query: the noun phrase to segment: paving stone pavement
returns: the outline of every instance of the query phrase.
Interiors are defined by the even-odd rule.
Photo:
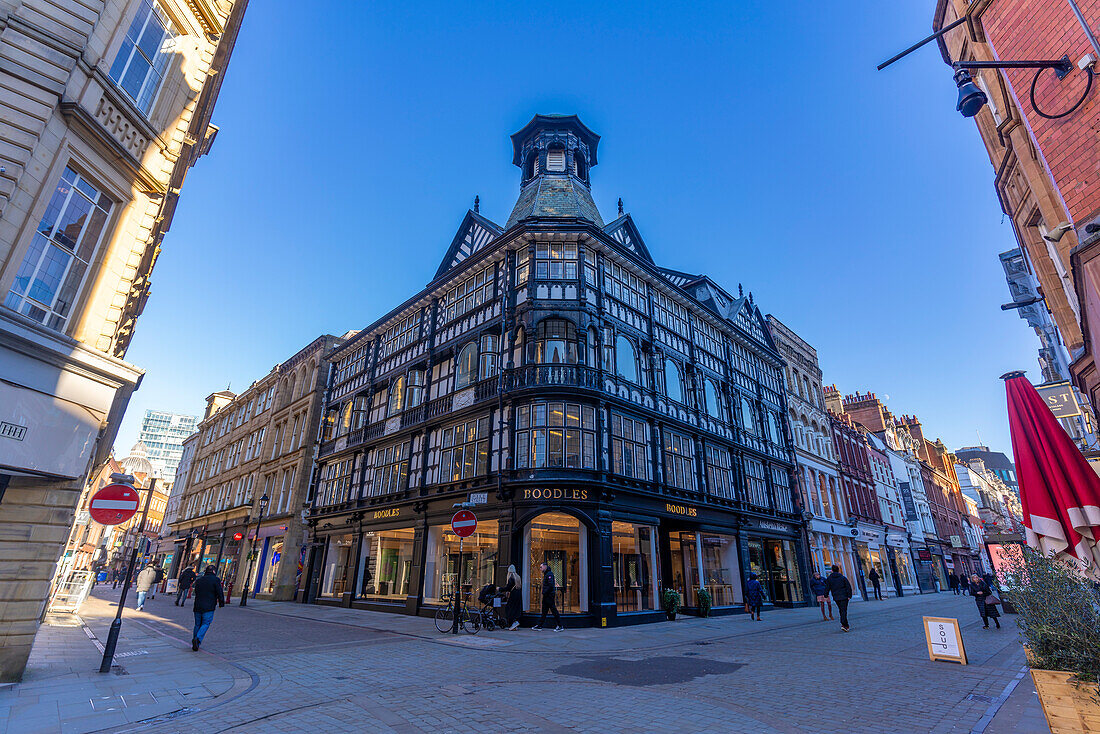
[[[983,631],[971,598],[940,594],[855,604],[851,611],[852,633],[842,633],[836,622],[822,622],[816,609],[773,610],[757,623],[742,615],[610,629],[497,632],[454,637],[437,633],[430,619],[299,604],[255,601],[219,609],[201,652],[190,651],[192,613],[163,595],[146,603],[144,612],[126,609],[114,672],[100,676],[98,640],[105,640],[118,592],[103,587],[87,600],[78,617],[50,618],[39,632],[24,683],[0,689],[0,732],[203,732],[466,732],[507,731],[530,732],[979,732],[997,734],[1046,731],[1034,692],[1020,676],[1025,661],[1011,615],[1002,618],[1006,629]],[[971,665],[928,661],[920,616],[958,617]]]

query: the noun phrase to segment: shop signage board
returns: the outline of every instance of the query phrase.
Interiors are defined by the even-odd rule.
[[[1063,381],[1035,386],[1037,391],[1056,418],[1068,418],[1082,414],[1073,388],[1068,381]]]
[[[102,525],[115,525],[123,523],[130,519],[136,512],[138,508],[138,493],[133,487],[122,484],[112,484],[104,487],[95,493],[89,503],[89,516],[96,522]]]
[[[945,660],[967,665],[967,659],[959,625],[957,619],[924,616],[923,621],[930,660]]]
[[[918,556],[919,560],[931,562],[933,560],[931,551],[927,549],[918,549]]]
[[[468,510],[460,510],[452,517],[451,526],[454,532],[458,537],[463,538],[468,537],[476,531],[477,523],[476,515]]]

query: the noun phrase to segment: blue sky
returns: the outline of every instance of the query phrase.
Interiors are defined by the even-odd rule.
[[[240,391],[318,335],[361,328],[427,284],[476,193],[484,215],[503,223],[517,198],[519,178],[507,139],[536,113],[575,113],[603,138],[592,177],[594,198],[609,221],[621,195],[659,265],[708,274],[734,291],[741,282],[765,311],[776,315],[817,348],[826,379],[844,392],[875,391],[895,413],[917,414],[929,435],[956,447],[982,441],[1010,453],[1001,373],[1023,367],[1037,380],[1036,338],[1021,320],[997,307],[1010,299],[996,254],[1015,245],[995,198],[991,167],[973,124],[955,112],[955,85],[933,44],[881,73],[874,66],[930,32],[933,3],[846,3],[702,2],[678,7],[663,3],[314,3],[310,14],[288,0],[252,2],[213,120],[221,128],[212,152],[192,170],[153,277],[153,291],[126,358],[148,371],[132,401],[117,442],[123,456],[135,439],[146,407],[201,414],[206,394],[229,386]]]

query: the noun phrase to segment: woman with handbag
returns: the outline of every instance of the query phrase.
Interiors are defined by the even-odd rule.
[[[971,578],[969,586],[970,593],[974,600],[983,621],[983,628],[988,629],[990,619],[994,620],[997,629],[1000,629],[998,605],[1000,601],[993,592],[989,584],[975,573]]]

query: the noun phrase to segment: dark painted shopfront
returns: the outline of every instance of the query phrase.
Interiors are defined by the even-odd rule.
[[[644,498],[608,503],[595,501],[592,487],[520,488],[512,501],[498,502],[490,493],[489,502],[476,508],[478,531],[461,544],[450,528],[453,499],[436,503],[414,503],[348,516],[342,523],[320,522],[308,561],[308,584],[302,600],[383,611],[430,614],[452,594],[461,570],[464,591],[474,596],[482,585],[501,580],[509,564],[515,564],[524,580],[524,610],[538,613],[541,581],[538,565],[545,561],[555,573],[558,609],[575,625],[613,626],[661,619],[659,592],[666,587],[679,590],[687,608],[696,608],[701,585],[710,592],[715,615],[742,610],[743,586],[749,571],[761,576],[767,602],[781,607],[804,603],[802,568],[796,526],[770,519],[745,518],[716,508]]]

